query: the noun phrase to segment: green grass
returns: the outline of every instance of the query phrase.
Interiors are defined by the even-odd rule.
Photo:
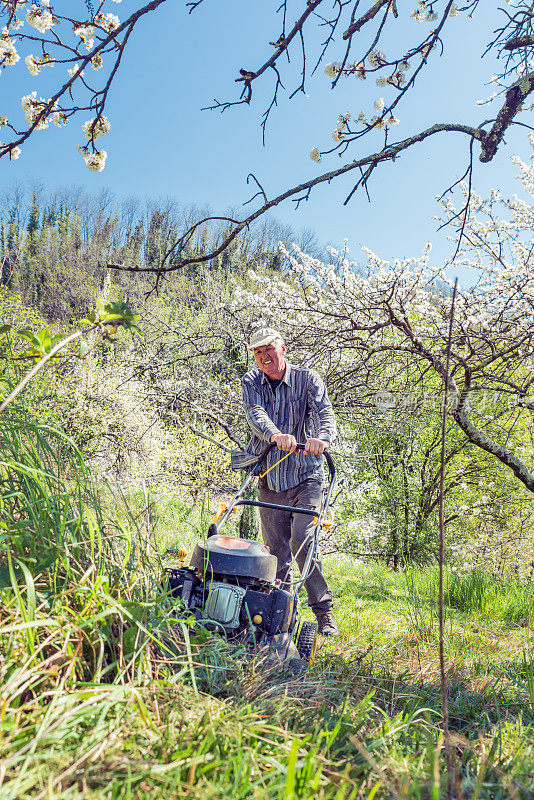
[[[446,797],[447,779],[442,745],[435,570],[394,574],[379,566],[329,556],[324,566],[335,592],[335,609],[342,633],[338,639],[321,641],[317,659],[305,682],[295,680],[203,629],[189,629],[160,590],[161,555],[168,546],[192,547],[218,501],[193,507],[166,491],[151,496],[155,538],[150,542],[142,531],[143,498],[135,495],[129,502],[94,491],[78,451],[56,432],[20,419],[2,420],[0,436],[6,445],[0,470],[2,582],[0,616],[0,799],[4,800],[88,798],[253,798],[273,800],[328,800],[410,798],[433,800]],[[456,798],[534,798],[534,669],[529,588],[476,575],[464,578],[448,576],[445,648],[453,734]]]
[[[353,566],[328,562],[326,569],[332,572],[337,605],[337,616],[344,638],[352,641],[358,653],[367,652],[362,667],[369,679],[378,675],[378,685],[394,684],[396,696],[408,695],[412,703],[424,702],[438,711],[440,700],[438,653],[437,584],[434,570],[394,574],[377,564]],[[484,730],[508,715],[521,715],[524,720],[532,721],[531,690],[526,682],[534,668],[533,629],[523,617],[519,623],[510,622],[505,601],[493,606],[491,615],[483,616],[478,610],[462,611],[453,606],[446,605],[445,640],[445,656],[451,692],[451,712],[458,730]],[[325,652],[339,647],[337,642],[325,647]],[[502,592],[506,600],[509,585],[505,585]],[[488,583],[496,590],[495,582],[488,578]],[[347,643],[341,642],[344,651]]]
[[[475,570],[471,575],[461,576],[455,574],[451,576],[445,594],[446,602],[451,606],[467,612],[478,612],[490,618],[500,618],[510,622],[528,625],[531,621],[534,608],[532,585],[521,585],[510,580],[499,581]]]

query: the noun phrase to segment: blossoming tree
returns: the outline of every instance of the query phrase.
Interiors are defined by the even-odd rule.
[[[268,316],[276,323],[283,319],[286,329],[292,326],[324,365],[331,362],[337,376],[337,384],[348,406],[366,394],[374,396],[382,407],[396,408],[408,414],[412,403],[420,404],[434,390],[434,410],[439,412],[441,391],[445,378],[445,362],[451,301],[451,283],[447,272],[449,264],[434,267],[430,260],[430,244],[419,258],[386,261],[364,247],[367,269],[348,259],[348,249],[340,252],[331,249],[332,263],[326,264],[307,256],[298,249],[285,253],[293,270],[289,276],[273,277],[257,276],[257,291],[238,291],[233,311]],[[468,214],[462,218],[462,241],[456,261],[470,271],[472,285],[457,292],[450,355],[449,414],[471,443],[502,463],[530,492],[534,492],[534,282],[532,234],[534,219],[534,166],[515,159],[527,197],[505,199],[495,190],[487,201],[463,186]],[[444,200],[443,205],[446,220],[454,220],[459,213],[450,200]]]
[[[58,82],[52,96],[48,98],[39,97],[36,89],[20,98],[25,124],[18,123],[16,113],[0,114],[0,124],[9,135],[10,142],[0,142],[0,156],[13,160],[19,158],[24,142],[36,132],[46,130],[51,122],[58,127],[66,126],[74,115],[93,114],[83,124],[84,144],[78,147],[89,170],[99,172],[104,169],[107,153],[96,146],[96,139],[110,131],[111,123],[104,113],[111,84],[121,64],[124,52],[135,26],[145,15],[157,9],[165,0],[154,0],[138,8],[122,23],[116,14],[106,8],[110,3],[104,0],[94,3],[90,0],[65,2],[48,0],[0,0],[0,19],[3,25],[0,37],[0,66],[4,72],[4,81],[23,58],[31,78],[57,65]],[[116,4],[122,0],[110,0]]]

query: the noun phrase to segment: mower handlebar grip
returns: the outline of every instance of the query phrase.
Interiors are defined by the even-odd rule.
[[[264,450],[254,468],[254,473],[258,474],[265,459],[270,451],[277,447],[276,443],[272,442]],[[335,468],[333,460],[327,449],[322,454],[327,463],[329,471],[331,484],[335,477]],[[297,443],[297,450],[304,451],[306,445],[303,443]]]

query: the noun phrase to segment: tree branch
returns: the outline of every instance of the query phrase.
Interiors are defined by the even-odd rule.
[[[470,441],[481,449],[493,455],[513,472],[513,473],[530,491],[534,492],[534,475],[518,457],[508,448],[495,442],[471,422],[467,415],[464,402],[466,392],[461,392],[453,378],[449,375],[449,384],[458,404],[452,413],[455,420]],[[431,363],[433,367],[444,381],[446,377],[446,369],[442,362],[429,350],[423,344],[415,335],[411,329],[390,310],[389,312],[394,325],[401,330],[412,343],[416,351]]]
[[[508,448],[495,442],[473,424],[469,419],[464,408],[453,412],[454,419],[467,436],[471,442],[487,452],[493,455],[510,469],[517,478],[532,492],[534,492],[534,473],[528,470],[525,464]]]
[[[377,2],[364,14],[357,20],[349,26],[343,34],[343,40],[349,39],[353,34],[357,32],[369,21],[373,19],[381,8],[386,5],[391,3],[391,0],[377,0]]]
[[[190,424],[188,427],[194,434],[206,440],[222,449],[225,452],[229,454],[232,452],[231,448],[217,440],[216,438],[196,428],[194,424]]]
[[[503,50],[509,51],[534,44],[534,35],[524,35],[526,36],[514,37],[507,42],[503,45]]]
[[[200,263],[210,261],[224,251],[229,244],[238,236],[240,232],[247,228],[258,218],[287,199],[300,194],[308,195],[312,188],[322,183],[330,183],[333,179],[363,166],[395,159],[400,153],[418,143],[436,134],[444,132],[458,132],[483,142],[486,136],[486,132],[480,128],[463,124],[451,123],[437,123],[429,128],[400,141],[386,146],[380,151],[350,162],[337,169],[324,174],[292,188],[279,195],[263,205],[256,211],[238,223],[223,239],[219,245],[211,251],[202,255],[197,255],[187,258],[181,259],[179,263],[165,267],[143,267],[139,265],[128,266],[117,264],[108,264],[108,268],[123,271],[139,273],[153,273],[159,275],[177,270],[193,263]]]
[[[520,111],[525,98],[534,90],[534,70],[517,81],[507,90],[505,103],[501,109],[492,128],[487,134],[482,143],[481,152],[479,160],[484,163],[491,161],[497,151],[499,145],[502,140],[507,129],[515,116]]]

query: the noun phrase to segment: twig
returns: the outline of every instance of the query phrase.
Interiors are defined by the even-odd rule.
[[[230,453],[232,452],[231,448],[217,440],[216,438],[198,429],[194,424],[190,424],[188,427],[195,435],[206,440],[222,449],[225,453]]]
[[[377,2],[363,15],[358,20],[351,24],[347,30],[343,34],[343,40],[349,39],[352,35],[360,30],[363,25],[375,17],[378,12],[384,5],[389,4],[389,0],[377,0]]]

